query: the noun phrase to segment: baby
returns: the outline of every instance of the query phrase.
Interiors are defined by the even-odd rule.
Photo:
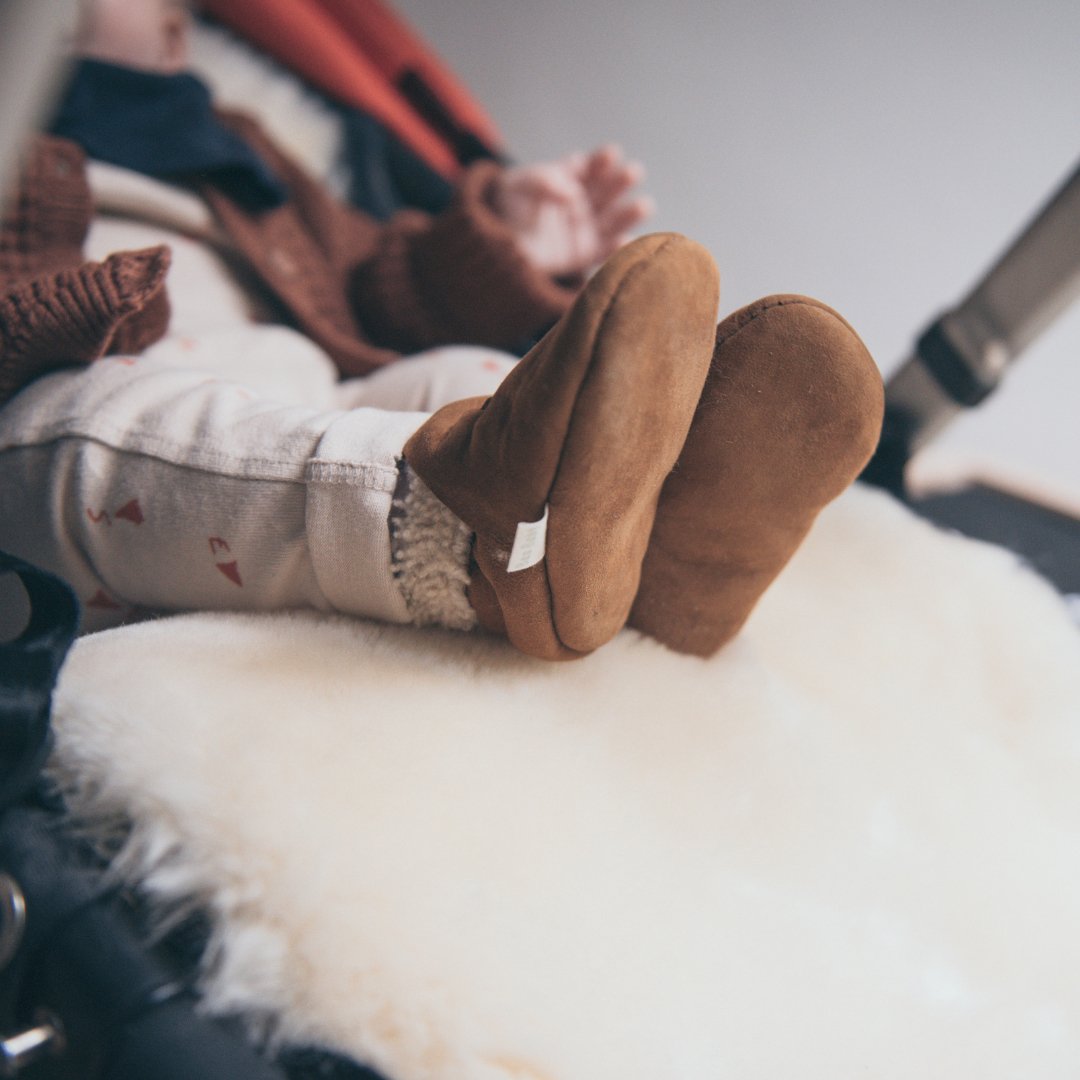
[[[624,240],[649,214],[638,167],[611,149],[522,169],[482,161],[466,170],[449,209],[435,217],[408,210],[381,224],[336,202],[244,116],[216,113],[202,84],[186,73],[187,11],[171,0],[92,0],[78,37],[82,61],[56,125],[65,137],[36,143],[0,235],[0,371],[15,394],[0,413],[0,546],[67,577],[83,600],[85,629],[111,625],[145,612],[196,608],[271,609],[310,607],[394,621],[494,631],[531,656],[561,660],[589,654],[628,624],[681,651],[708,656],[734,635],[824,506],[856,476],[875,446],[883,405],[879,373],[854,331],[832,310],[805,297],[766,297],[715,326],[719,276],[707,251],[675,234]],[[500,351],[554,326],[518,363]]]

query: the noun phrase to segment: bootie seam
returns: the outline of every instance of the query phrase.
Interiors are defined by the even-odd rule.
[[[769,311],[779,307],[794,306],[804,306],[824,312],[852,333],[856,333],[849,323],[835,311],[827,305],[808,297],[804,297],[793,294],[782,294],[763,306],[739,324],[725,337],[717,337],[715,343],[717,347],[732,340],[743,330]]]

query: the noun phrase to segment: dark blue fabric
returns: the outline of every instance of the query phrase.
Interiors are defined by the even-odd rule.
[[[446,209],[453,195],[452,185],[428,166],[388,129],[372,117],[355,109],[342,108],[344,156],[350,175],[349,201],[354,206],[380,221],[384,221],[403,208],[419,209],[434,215]]]
[[[39,1009],[57,1020],[66,1040],[42,1076],[76,1076],[92,1080],[286,1080],[282,1070],[259,1056],[240,1035],[199,1016],[185,971],[177,971],[165,948],[151,949],[134,910],[117,895],[118,879],[110,875],[86,846],[71,837],[38,775],[49,746],[49,715],[53,687],[77,628],[79,612],[76,596],[62,580],[0,551],[0,573],[18,575],[32,605],[28,624],[18,638],[0,645],[0,867],[17,884],[27,915],[15,955],[0,974],[0,1030],[10,1033],[38,1022]]]
[[[79,60],[50,127],[51,132],[80,144],[90,157],[161,179],[177,181],[209,181],[252,210],[268,209],[284,203],[289,195],[284,184],[249,145],[222,122],[214,111],[208,87],[191,73],[165,74],[138,70],[92,59]]]
[[[344,120],[344,156],[351,176],[350,203],[380,220],[385,220],[401,208],[416,208],[436,216],[447,208],[453,195],[453,186],[409,148],[395,133],[366,113],[350,107],[341,107]],[[485,144],[471,132],[459,126],[443,103],[417,72],[407,71],[398,80],[397,87],[419,116],[452,146],[458,161],[464,166],[479,160],[491,160],[509,164],[508,160]]]

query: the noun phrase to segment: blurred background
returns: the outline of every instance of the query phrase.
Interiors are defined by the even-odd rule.
[[[916,337],[943,309],[957,302],[1074,168],[1080,156],[1080,4],[1073,0],[947,0],[707,3],[700,0],[533,0],[527,5],[496,0],[396,0],[396,5],[429,39],[493,114],[518,160],[536,160],[614,140],[645,163],[658,209],[655,227],[686,232],[710,248],[722,268],[724,314],[768,292],[812,294],[839,309],[861,333],[886,375],[907,357]],[[996,395],[948,428],[913,464],[913,478],[922,485],[973,472],[994,477],[1080,515],[1080,314],[1078,303],[1019,360]]]

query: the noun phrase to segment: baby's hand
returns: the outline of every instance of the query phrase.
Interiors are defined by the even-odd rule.
[[[649,198],[629,193],[641,183],[644,173],[639,163],[626,161],[618,147],[608,145],[587,155],[575,154],[554,162],[507,169],[500,177],[493,197],[494,210],[514,231],[520,249],[537,269],[556,277],[585,274],[628,240],[630,231],[651,216],[654,206]]]

